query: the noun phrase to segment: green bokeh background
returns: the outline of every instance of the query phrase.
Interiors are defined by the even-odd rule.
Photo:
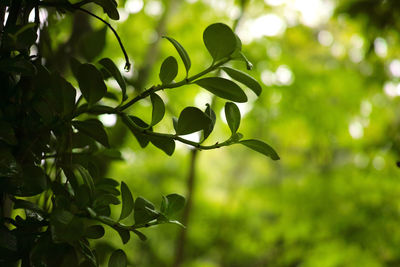
[[[345,5],[362,1],[273,1],[251,0],[248,5],[236,31],[244,41],[243,50],[255,67],[248,72],[243,63],[235,62],[235,66],[256,78],[264,87],[259,99],[250,91],[246,91],[251,101],[241,109],[243,114],[240,130],[247,138],[256,138],[265,141],[275,148],[282,159],[276,162],[238,145],[211,151],[200,151],[195,166],[195,183],[189,221],[187,225],[182,267],[252,266],[400,266],[400,191],[399,170],[396,166],[399,144],[399,93],[389,94],[383,90],[395,86],[400,91],[399,79],[393,67],[399,56],[399,35],[396,22],[390,27],[378,25],[373,29],[375,16],[355,16],[341,12],[323,17],[311,26],[306,19],[312,15],[328,13],[338,5]],[[158,71],[163,59],[170,55],[180,58],[169,42],[157,38],[156,25],[165,26],[165,34],[178,40],[187,49],[192,61],[192,74],[201,71],[212,62],[202,42],[202,33],[206,26],[215,22],[222,22],[232,26],[240,11],[240,1],[221,0],[159,1],[119,0],[122,21],[112,23],[119,33],[133,63],[133,71],[125,75],[131,80],[137,78],[138,70],[146,65],[150,70],[150,76],[142,84],[146,88],[159,83]],[[108,176],[125,181],[136,196],[143,196],[155,203],[160,203],[161,196],[174,192],[187,196],[187,182],[191,155],[190,148],[180,144],[171,158],[153,146],[142,150],[134,137],[128,134],[122,144],[119,131],[108,128],[113,145],[120,146],[125,161],[113,163],[108,170]],[[163,225],[144,230],[149,239],[143,242],[134,237],[124,248],[132,266],[174,266],[181,228],[173,225]],[[160,93],[169,106],[167,116],[155,130],[162,132],[173,132],[171,116],[178,116],[183,107],[190,105],[204,109],[208,93],[193,85]],[[216,98],[217,126],[208,143],[225,140],[231,133],[220,115],[225,101]],[[95,244],[101,259],[110,250],[123,246],[119,237],[110,229],[106,234],[106,239]],[[252,37],[250,33],[276,27],[278,22],[272,20],[257,24],[256,20],[269,14],[277,15],[285,27],[277,35]],[[108,31],[103,55],[119,61],[122,70],[124,62],[117,43],[112,33]],[[144,100],[129,112],[151,119],[151,109],[149,101]],[[159,53],[154,64],[150,64],[146,54],[154,42],[159,42]],[[386,54],[377,52],[376,37],[382,38]],[[57,31],[71,27],[69,20],[54,26],[52,30]],[[179,61],[179,77],[184,77],[184,65]],[[163,14],[170,7],[169,15],[159,24]],[[93,27],[100,28],[102,24],[92,20]],[[136,94],[132,85],[127,92],[131,95]],[[60,33],[57,37],[61,43],[66,37]],[[378,11],[371,6],[371,13]],[[119,210],[112,210],[116,217]],[[394,5],[396,1],[385,1]],[[370,1],[364,1],[367,8]]]

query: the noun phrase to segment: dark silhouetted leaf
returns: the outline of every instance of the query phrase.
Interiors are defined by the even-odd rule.
[[[247,101],[247,96],[239,86],[235,83],[229,80],[223,78],[217,77],[208,77],[193,82],[219,97],[236,102],[242,103]]]
[[[72,123],[75,128],[79,131],[91,137],[103,145],[107,147],[109,147],[109,143],[107,135],[107,133],[105,132],[103,124],[98,120],[96,119],[87,119],[89,120],[81,121],[73,121]]]
[[[181,44],[174,39],[166,36],[162,37],[165,38],[171,42],[177,51],[181,58],[183,62],[186,69],[186,73],[187,75],[191,66],[191,62],[189,57],[186,51]]]
[[[110,257],[108,264],[108,267],[126,267],[127,265],[127,257],[124,251],[120,249],[116,250],[115,250]]]
[[[186,107],[180,114],[177,125],[177,134],[179,135],[183,135],[188,134],[205,129],[208,129],[209,127],[212,123],[211,119],[202,111],[199,109],[195,107]]]
[[[104,11],[109,17],[110,18],[114,20],[119,20],[119,14],[117,8],[117,3],[113,0],[96,0],[92,1],[103,7]]]
[[[185,199],[183,196],[176,194],[170,194],[163,198],[160,211],[168,218],[170,218],[175,214],[182,210],[185,204]]]
[[[163,85],[164,84],[169,84],[174,80],[178,73],[178,64],[176,60],[173,56],[168,56],[163,62],[160,69],[159,77]]]
[[[100,55],[104,48],[106,43],[106,39],[107,27],[106,28],[105,26],[100,29],[92,31],[87,32],[81,39],[80,42],[80,51],[85,59],[90,62]]]
[[[88,238],[93,239],[98,239],[104,236],[105,232],[104,227],[100,225],[94,225],[87,227],[84,235]]]
[[[140,131],[137,127],[139,127],[145,129],[149,127],[149,125],[139,118],[134,116],[122,116],[122,120],[126,126],[128,126],[129,129],[135,137],[139,143],[142,148],[146,147],[150,141],[150,139],[148,135],[146,135]]]
[[[215,112],[214,112],[209,104],[207,104],[207,107],[204,113],[210,118],[211,122],[211,123],[208,128],[204,129],[203,136],[204,140],[210,135],[214,128],[216,120],[216,116]]]
[[[129,242],[130,238],[130,232],[128,230],[124,229],[118,229],[117,231],[124,245],[125,244],[128,242]]]
[[[140,225],[145,224],[155,219],[159,216],[159,213],[155,211],[154,206],[152,203],[145,199],[141,197],[138,197],[135,201],[134,209],[134,213],[135,225]]]
[[[125,218],[130,215],[132,211],[134,206],[134,201],[131,193],[127,185],[123,182],[121,182],[121,191],[122,207],[120,216],[119,220],[121,220]]]
[[[97,102],[106,94],[107,90],[106,86],[103,80],[101,72],[92,64],[81,64],[78,69],[77,78],[81,92],[90,105],[92,105]]]
[[[173,153],[175,149],[175,142],[172,138],[164,136],[148,136],[148,137],[153,145],[162,150],[168,155],[171,156]]]
[[[141,241],[146,241],[147,239],[147,238],[144,234],[139,231],[135,229],[133,229],[132,232],[133,232],[139,237]]]
[[[116,80],[120,87],[122,92],[122,101],[123,101],[127,98],[126,93],[126,85],[124,80],[119,70],[112,60],[108,58],[104,58],[99,61],[99,62],[110,74]]]
[[[157,94],[153,93],[150,95],[152,106],[152,117],[151,126],[153,126],[160,122],[164,116],[165,112],[165,106],[163,100]]]

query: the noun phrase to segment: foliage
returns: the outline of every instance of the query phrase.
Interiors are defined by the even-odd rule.
[[[108,134],[98,116],[105,114],[116,114],[144,148],[151,144],[169,155],[174,153],[176,140],[200,150],[209,150],[238,143],[276,160],[280,158],[270,146],[259,140],[242,140],[243,135],[238,132],[241,116],[238,108],[234,102],[247,102],[247,96],[238,84],[230,79],[219,77],[219,70],[223,70],[233,79],[247,86],[258,96],[261,92],[261,87],[256,80],[236,69],[224,67],[226,63],[236,60],[245,62],[247,67],[252,66],[243,54],[240,38],[224,23],[211,24],[204,30],[203,41],[212,58],[210,66],[194,74],[190,74],[192,62],[184,47],[176,39],[165,37],[176,49],[185,67],[186,76],[181,80],[175,82],[178,72],[178,62],[173,56],[168,56],[161,65],[159,76],[161,83],[144,90],[132,97],[127,89],[124,77],[111,59],[105,57],[93,63],[85,63],[71,56],[64,58],[46,58],[45,37],[53,38],[48,32],[44,21],[40,21],[38,8],[45,8],[50,15],[54,11],[67,17],[76,12],[82,12],[101,21],[115,34],[126,60],[126,71],[131,67],[128,56],[118,34],[110,24],[83,6],[93,9],[102,8],[109,18],[115,20],[120,18],[115,0],[75,1],[35,1],[11,0],[0,3],[0,11],[9,15],[2,25],[0,67],[1,101],[0,118],[0,177],[2,200],[0,264],[10,266],[21,262],[22,266],[99,266],[98,255],[91,245],[90,239],[101,239],[105,232],[104,225],[118,232],[123,244],[129,242],[132,232],[142,240],[147,238],[139,229],[161,224],[182,224],[175,220],[177,213],[183,208],[185,199],[177,194],[163,195],[159,210],[147,199],[140,197],[135,198],[126,183],[105,177],[100,170],[103,162],[122,159],[120,152],[111,148]],[[156,132],[153,128],[164,119],[167,107],[158,91],[181,88],[187,85],[196,85],[223,99],[231,101],[226,103],[226,118],[232,133],[227,140],[210,145],[203,144],[211,133],[216,123],[216,117],[211,105],[207,105],[204,110],[191,106],[183,108],[178,119],[174,121],[175,134]],[[92,33],[90,46],[80,51],[84,60],[91,61],[97,58],[100,53],[106,27]],[[130,109],[145,98],[149,98],[152,106],[151,120],[146,123],[146,118],[131,114]],[[109,258],[109,266],[127,266],[127,258],[124,250],[116,249]],[[199,131],[203,132],[200,142],[191,141],[181,136]],[[109,89],[105,81],[112,79],[118,84],[120,91],[118,95]],[[120,214],[112,217],[110,205],[121,205]],[[62,70],[62,65],[69,66],[74,77],[74,82]],[[133,212],[134,224],[123,223]],[[34,15],[34,23],[28,20],[31,11]],[[59,69],[50,64],[59,60]],[[24,213],[9,212],[11,207]],[[39,53],[33,52],[34,46]]]

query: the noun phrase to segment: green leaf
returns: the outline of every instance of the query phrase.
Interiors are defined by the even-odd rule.
[[[75,58],[76,57],[71,57],[70,60],[70,65],[71,71],[75,78],[78,78],[78,71],[79,67],[82,63]]]
[[[90,31],[83,35],[79,42],[80,47],[79,52],[81,52],[83,57],[88,61],[90,62],[92,61],[101,54],[105,47],[106,43],[106,39],[107,27],[105,26],[100,29]]]
[[[241,58],[241,55],[242,43],[240,39],[236,33],[234,33],[235,35],[236,41],[236,45],[235,50],[232,54],[231,57],[233,59]]]
[[[276,151],[270,146],[262,141],[251,139],[247,140],[243,140],[238,143],[241,144],[249,148],[267,156],[274,160],[279,160],[280,158]]]
[[[89,120],[81,121],[72,121],[72,125],[79,131],[91,137],[106,147],[110,147],[107,134],[102,123],[99,120],[95,119],[87,119]]]
[[[108,267],[126,267],[127,265],[127,257],[124,251],[120,249],[116,250],[115,250],[110,257],[108,264]]]
[[[245,85],[250,89],[258,96],[262,93],[262,88],[258,81],[256,80],[252,77],[245,73],[241,71],[237,70],[227,67],[222,67],[221,69],[225,71],[231,78]]]
[[[163,197],[163,198],[160,211],[168,218],[182,210],[185,204],[185,198],[182,196],[178,194],[170,194],[165,197]]]
[[[235,50],[237,46],[237,42],[236,37],[234,33],[229,26],[222,23],[216,23],[211,25],[206,28],[203,34],[203,40],[206,47],[209,52],[213,58],[214,61],[217,61],[226,57],[230,56]]]
[[[241,116],[239,108],[235,104],[231,102],[227,102],[225,105],[225,114],[228,125],[232,133],[232,135],[236,133],[238,129],[240,124]]]
[[[50,81],[47,81],[51,84],[51,88],[48,88],[47,92],[48,96],[47,100],[50,105],[53,106],[53,109],[58,111],[61,115],[67,116],[71,114],[75,107],[76,91],[74,87],[61,76],[57,73],[53,73],[50,77]]]
[[[177,128],[177,134],[179,135],[183,135],[188,134],[199,131],[204,129],[208,129],[209,127],[212,123],[211,119],[203,112],[199,109],[195,107],[186,107],[180,114],[178,119]]]
[[[123,123],[128,127],[131,132],[135,137],[142,148],[146,147],[150,141],[150,137],[146,135],[141,132],[138,128],[146,129],[150,126],[148,124],[139,118],[134,116],[123,116],[125,115],[121,116]],[[151,130],[152,128],[148,129]]]
[[[101,72],[92,64],[81,64],[78,69],[77,78],[79,85],[81,91],[84,97],[88,102],[90,106],[99,101],[107,92],[107,88],[103,80]]]
[[[130,215],[133,209],[134,205],[134,201],[131,193],[127,185],[122,181],[121,184],[121,191],[122,207],[120,216],[119,220],[121,220],[125,218]]]
[[[94,2],[101,6],[106,14],[112,19],[115,20],[119,20],[119,14],[117,8],[117,4],[115,1],[111,0],[96,0],[92,1]]]
[[[60,209],[55,209],[57,210],[53,211],[50,219],[50,228],[53,242],[58,243],[67,242],[71,242],[79,240],[83,236],[84,232],[84,228],[82,226],[83,222],[82,219],[75,216],[69,211]]]
[[[115,79],[119,85],[122,91],[122,101],[123,101],[127,98],[126,91],[126,85],[124,80],[119,70],[112,60],[108,58],[104,58],[99,61],[99,62],[109,73]]]
[[[178,73],[178,64],[176,60],[173,56],[168,56],[163,62],[160,69],[159,77],[163,85],[164,84],[169,84],[174,80]]]
[[[129,242],[130,238],[130,232],[128,230],[124,229],[117,229],[117,231],[124,245],[125,244],[128,242]]]
[[[104,236],[105,232],[104,227],[100,225],[94,225],[87,227],[84,235],[88,238],[93,239],[98,239]]]
[[[153,126],[160,122],[164,116],[165,112],[165,106],[163,100],[157,94],[153,93],[150,96],[151,101],[152,105],[152,117],[151,126]]]
[[[188,74],[189,70],[191,66],[191,62],[189,57],[186,51],[181,44],[174,39],[166,36],[163,36],[163,38],[165,38],[172,43],[175,48],[180,56],[183,62],[186,69],[186,77]]]
[[[236,102],[242,103],[247,101],[247,96],[239,86],[235,83],[229,80],[223,78],[217,77],[208,77],[193,82],[202,87],[215,95],[225,99],[230,100]]]
[[[159,216],[159,213],[154,209],[154,205],[150,202],[142,197],[138,197],[135,201],[134,209],[134,213],[135,225],[140,225],[145,224],[155,219]]]
[[[90,174],[88,170],[83,167],[83,166],[76,164],[75,166],[74,164],[75,172],[74,171],[75,176],[77,176],[79,175],[82,180],[83,183],[88,186],[90,195],[91,197],[94,195],[94,191],[95,189],[93,179]]]
[[[175,140],[169,137],[159,136],[148,136],[149,139],[153,145],[162,150],[168,155],[171,156],[173,153],[175,149]]]
[[[133,229],[132,232],[133,232],[139,237],[141,241],[146,241],[147,239],[147,238],[144,234],[139,231],[135,229]]]
[[[207,104],[207,107],[204,113],[210,118],[211,122],[211,124],[209,124],[209,127],[204,129],[203,134],[203,140],[204,140],[210,135],[214,128],[216,120],[216,116],[215,112],[214,112],[209,104]]]
[[[107,193],[96,191],[98,192],[95,197],[93,205],[93,207],[96,207],[107,206],[111,204],[115,205],[119,205],[121,202],[115,195],[110,192],[111,193]]]

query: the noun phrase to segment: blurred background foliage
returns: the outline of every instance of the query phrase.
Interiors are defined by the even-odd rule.
[[[135,238],[123,247],[132,266],[185,266],[189,267],[242,266],[400,266],[400,227],[400,184],[396,162],[400,157],[399,115],[400,71],[399,19],[400,3],[396,0],[241,0],[119,0],[120,22],[112,22],[120,35],[133,64],[133,71],[125,74],[130,84],[128,94],[158,83],[158,71],[162,61],[169,55],[178,56],[171,44],[159,37],[165,34],[178,40],[190,54],[194,73],[210,64],[212,60],[203,46],[201,32],[211,23],[222,22],[232,26],[238,22],[236,30],[243,42],[243,50],[255,67],[249,73],[263,84],[263,92],[259,100],[249,93],[250,102],[239,105],[243,116],[240,132],[265,141],[278,151],[282,160],[275,162],[239,146],[195,153],[184,145],[178,145],[172,158],[154,147],[142,150],[134,137],[124,131],[112,115],[101,116],[105,125],[118,124],[109,131],[112,146],[120,147],[125,161],[103,166],[109,176],[124,180],[134,192],[158,203],[161,195],[176,192],[191,199],[184,213],[187,228],[183,234],[177,226],[164,225],[145,231],[149,238],[145,243]],[[71,39],[68,33],[85,27],[92,28],[91,33],[80,37],[79,50],[88,61],[106,56],[117,60],[123,69],[124,62],[114,36],[98,20],[82,21],[77,17],[59,22],[54,14],[49,20],[49,31],[58,32],[48,45],[49,51],[61,47]],[[209,94],[193,86],[161,93],[162,98],[169,104],[168,117],[177,116],[184,104],[203,108],[211,99]],[[121,246],[120,238],[109,230],[106,241],[95,243],[96,250],[109,252]],[[229,136],[229,127],[221,123],[210,138],[210,144]],[[151,118],[151,104],[144,100],[130,113]],[[91,42],[105,42],[99,57],[91,49]],[[172,131],[172,120],[166,120],[156,128],[160,131]],[[214,98],[217,120],[221,120],[223,102]],[[184,67],[180,64],[180,77],[184,76]],[[243,63],[237,63],[240,69],[247,71]]]

